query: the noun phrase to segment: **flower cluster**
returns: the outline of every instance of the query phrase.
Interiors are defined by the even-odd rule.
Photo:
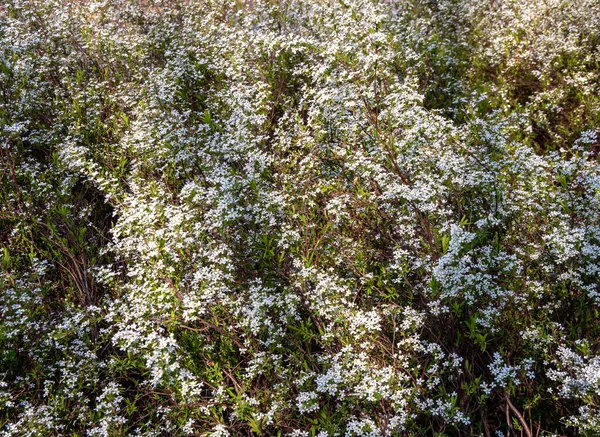
[[[600,432],[600,67],[600,5],[597,0],[242,0],[238,1],[148,0],[115,1],[7,0],[0,10],[0,436],[77,435],[81,436],[258,435],[304,436],[499,435],[595,435]]]

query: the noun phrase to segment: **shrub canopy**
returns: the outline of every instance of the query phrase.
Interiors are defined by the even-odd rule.
[[[0,436],[343,436],[600,435],[600,425],[600,4],[599,0],[114,0],[6,0],[0,12]]]

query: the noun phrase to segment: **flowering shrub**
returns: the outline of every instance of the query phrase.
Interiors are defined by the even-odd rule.
[[[166,436],[175,435],[229,436],[588,435],[600,435],[600,138],[600,5],[597,0],[365,0],[113,1],[8,0],[0,9],[0,436]]]

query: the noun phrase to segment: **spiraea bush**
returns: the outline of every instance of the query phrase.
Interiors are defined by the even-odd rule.
[[[0,5],[0,436],[419,436],[600,436],[600,2],[596,0],[120,0],[116,1],[9,0]]]

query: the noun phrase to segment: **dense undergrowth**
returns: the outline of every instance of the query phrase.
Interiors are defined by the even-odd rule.
[[[111,1],[7,0],[0,9],[0,436],[247,436],[486,436],[600,435],[600,138],[600,1],[594,0],[381,0]]]

